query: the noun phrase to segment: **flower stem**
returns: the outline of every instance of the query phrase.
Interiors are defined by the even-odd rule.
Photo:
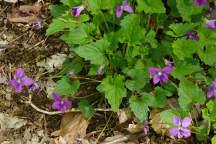
[[[48,115],[53,115],[62,114],[62,112],[58,111],[52,111],[52,112],[41,109],[34,104],[32,103],[31,98],[32,100],[32,96],[33,95],[29,94],[29,101],[27,103],[33,108],[37,111]],[[112,111],[112,109],[106,109],[100,108],[96,108],[95,111],[102,111],[103,112]],[[73,108],[71,109],[66,111],[65,113],[68,112],[82,112],[77,108]]]

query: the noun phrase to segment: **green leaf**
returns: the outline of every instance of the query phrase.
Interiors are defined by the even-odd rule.
[[[196,103],[197,102],[201,104],[204,104],[205,100],[205,95],[203,91],[196,85],[192,83],[185,79],[182,79],[180,82],[180,84],[178,90],[179,100],[178,98],[179,102],[179,103],[182,109],[187,110],[185,111],[189,110],[191,105]]]
[[[181,60],[184,60],[185,58],[192,57],[192,53],[193,55],[200,47],[200,42],[199,42],[195,40],[185,40],[184,38],[180,38],[182,39],[179,39],[175,41],[174,41],[172,45],[174,54]]]
[[[54,18],[62,16],[64,14],[65,14],[66,11],[70,9],[69,8],[63,5],[50,5],[49,8],[51,14]]]
[[[155,40],[156,36],[156,32],[155,31],[151,29],[148,33],[145,38],[145,42],[150,44],[152,47],[153,48],[157,48],[158,47],[158,43],[156,39]]]
[[[148,107],[148,103],[151,103],[151,98],[148,94],[144,93],[140,98],[132,97],[129,99],[129,104],[131,105],[129,105],[132,111],[135,115],[140,121],[141,122],[142,122],[148,118],[148,113],[149,109]]]
[[[182,119],[187,116],[188,116],[188,113],[184,111],[181,109],[168,109],[170,110],[166,110],[160,113],[160,117],[161,117],[163,121],[171,126],[173,126],[173,117],[178,116]]]
[[[132,91],[137,91],[141,90],[145,85],[147,81],[148,83],[148,76],[144,74],[144,70],[134,69],[132,69],[128,71],[125,73],[133,79],[131,80],[127,80],[125,84],[128,89]]]
[[[90,34],[91,33],[97,28],[93,25],[95,24],[81,24],[79,27],[71,29],[69,32],[65,32],[60,38],[61,39],[67,42],[67,43],[78,44],[84,44],[92,41],[92,37],[91,39]]]
[[[81,46],[76,49],[75,48],[75,53],[79,54],[78,55],[86,60],[90,60],[91,64],[99,65],[103,64],[107,62],[107,59],[105,55],[105,50],[108,49],[109,45],[109,42],[105,40],[98,40],[95,42],[93,42],[89,44],[82,46]]]
[[[145,13],[151,13],[149,14],[156,13],[165,13],[165,9],[162,1],[160,0],[137,0],[138,5],[137,7],[138,11],[140,11],[144,10]]]
[[[88,100],[84,99],[85,100],[81,100],[78,104],[78,107],[84,116],[84,117],[89,118],[93,116],[95,112],[95,109],[89,104]]]
[[[171,33],[171,36],[179,37],[184,36],[187,32],[192,30],[193,29],[200,24],[196,23],[175,23],[174,25],[174,23],[170,25],[169,28],[173,31],[170,31],[166,32],[170,35]]]
[[[76,24],[67,20],[66,20],[62,18],[56,18],[55,20],[54,18],[51,24],[50,23],[47,30],[46,31],[46,36],[48,36],[57,32],[65,29],[66,28],[72,28],[76,26]]]
[[[216,135],[214,135],[211,140],[211,142],[212,144],[216,144]]]
[[[214,122],[216,122],[216,101],[209,101],[206,105],[207,108],[202,109],[202,117],[207,120]]]
[[[121,20],[120,26],[121,24],[120,34],[121,32],[121,37],[119,38],[121,42],[131,43],[134,44],[139,43],[140,40],[144,37],[145,31],[140,25],[140,17],[138,15],[132,14],[127,14],[129,15],[125,16],[123,20]]]
[[[80,0],[60,0],[62,3],[70,7],[73,7],[81,5],[82,1]]]
[[[216,53],[215,46],[211,45],[213,46],[206,46],[205,50],[200,49],[198,50],[198,54],[201,60],[206,64],[211,66],[215,64],[216,64]]]
[[[189,64],[183,61],[175,63],[175,66],[173,72],[171,74],[172,76],[180,80],[185,76],[193,73],[198,72],[202,70],[199,65]]]
[[[57,84],[55,88],[54,89],[54,93],[57,93],[61,95],[74,95],[76,93],[80,86],[80,82],[78,80],[74,81],[71,81],[68,77],[64,76],[66,77],[62,77],[61,80],[57,81]]]
[[[167,0],[167,4],[171,9],[170,16],[179,17],[180,17],[180,13],[179,15],[176,5],[176,0]]]
[[[102,80],[102,82],[97,88],[98,91],[105,94],[106,99],[107,99],[109,104],[110,104],[113,111],[117,112],[122,101],[122,98],[125,97],[127,92],[124,86],[124,76],[117,74],[116,74],[112,77],[113,76],[108,76]]]
[[[201,14],[201,12],[203,8],[202,6],[198,6],[194,5],[194,0],[176,0],[177,4],[177,8],[180,14],[185,21],[191,21],[191,16],[198,15],[196,14]]]
[[[93,14],[98,14],[100,12],[101,6],[101,0],[88,0],[88,6]]]
[[[196,138],[198,141],[202,141],[207,140],[208,133],[207,135],[208,131],[208,125],[206,124],[202,124],[201,126],[197,127],[196,132]]]
[[[163,108],[165,107],[167,103],[167,98],[165,97],[168,97],[172,95],[172,93],[160,87],[156,87],[154,90],[154,92],[155,96],[151,96],[153,100],[151,104],[149,104],[151,107],[156,108]]]
[[[79,73],[82,69],[84,65],[84,63],[80,60],[82,59],[78,57],[74,59],[66,59],[64,62],[62,68],[63,66],[61,73],[60,71],[60,75],[63,75],[68,73],[69,72],[73,72],[75,74]]]

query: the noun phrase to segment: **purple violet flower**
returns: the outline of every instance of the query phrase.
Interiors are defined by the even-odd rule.
[[[148,123],[148,121],[146,120],[144,121],[143,134],[146,135],[147,135],[148,131],[148,126],[149,128]]]
[[[71,11],[71,13],[74,17],[78,17],[84,9],[84,6],[82,4],[81,6],[73,7]]]
[[[167,61],[166,64],[167,66],[173,68],[175,65],[175,63],[173,62]]]
[[[210,8],[209,11],[211,19],[212,18],[214,18],[214,8]]]
[[[185,36],[186,41],[187,40],[190,39],[195,40],[199,40],[200,39],[199,36],[198,36],[191,31],[187,32],[187,34]]]
[[[37,21],[36,22],[34,25],[35,30],[36,29],[40,29],[41,28],[43,23],[41,23],[43,22],[39,20]]]
[[[201,6],[203,6],[207,4],[207,1],[205,0],[194,0],[194,5]]]
[[[67,109],[73,108],[72,107],[72,105],[70,101],[62,99],[60,95],[56,93],[53,94],[54,102],[52,105],[52,108],[55,109],[56,109],[62,112],[63,114],[66,110]]]
[[[16,93],[18,93],[22,92],[22,87],[25,86],[29,86],[33,84],[34,82],[35,81],[30,78],[25,76],[25,73],[23,69],[21,68],[17,68],[16,70],[16,74],[14,75],[14,79],[10,80],[9,81],[8,83],[14,88]]]
[[[210,20],[207,21],[208,29],[216,29],[216,20],[214,19]]]
[[[102,64],[98,69],[97,72],[98,76],[99,75],[101,74],[104,67]]]
[[[191,136],[191,131],[189,129],[185,129],[191,125],[191,120],[192,122],[191,118],[187,117],[185,117],[182,121],[178,116],[174,116],[176,117],[173,117],[173,124],[177,127],[175,128],[171,128],[169,131],[170,135],[178,137],[180,139],[186,137],[184,138]]]
[[[41,82],[39,85],[34,81],[34,82],[29,90],[29,92],[32,92],[38,90],[39,91],[43,91],[41,90],[45,87],[44,86]]]
[[[134,12],[132,8],[129,3],[126,2],[126,0],[123,0],[122,4],[123,2],[123,5],[122,6],[118,5],[116,7],[116,17],[119,18],[122,16],[123,11],[125,11],[129,13],[134,13]]]
[[[153,83],[155,84],[160,83],[164,83],[168,82],[168,74],[170,74],[172,72],[173,68],[174,67],[166,67],[162,69],[163,70],[156,68],[152,67],[148,69],[148,70],[151,76],[152,74],[153,76]]]
[[[216,96],[216,77],[212,83],[214,85],[208,88],[207,97],[210,98]]]

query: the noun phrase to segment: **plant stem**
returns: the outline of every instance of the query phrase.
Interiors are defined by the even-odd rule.
[[[62,112],[58,111],[54,111],[52,112],[41,109],[34,104],[32,103],[31,98],[32,100],[32,96],[33,95],[29,94],[29,101],[27,103],[33,108],[37,111],[48,115],[53,115],[62,114]],[[65,113],[70,112],[82,112],[80,110],[76,108],[72,108],[72,109],[66,111]],[[112,111],[112,109],[106,109],[100,108],[96,108],[95,111],[102,111],[103,112],[108,111]]]

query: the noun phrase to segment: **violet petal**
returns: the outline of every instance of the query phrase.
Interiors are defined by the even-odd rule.
[[[61,101],[56,101],[52,104],[52,108],[55,109],[60,110],[61,108]]]
[[[194,4],[198,6],[203,6],[207,4],[207,1],[205,0],[194,0]]]
[[[160,81],[163,83],[167,83],[168,81],[168,76],[166,74],[162,74],[160,77]]]
[[[35,81],[30,78],[26,77],[24,77],[23,79],[22,77],[22,81],[21,84],[27,86],[29,86],[33,84],[34,82]]]
[[[116,17],[119,18],[122,16],[123,10],[121,6],[119,5],[117,5],[116,8]]]
[[[212,19],[213,20],[208,20],[207,25],[208,25],[208,29],[216,29],[216,20]]]
[[[151,67],[148,69],[148,72],[152,75],[158,74],[159,70],[160,71],[158,68]]]
[[[166,67],[162,69],[162,73],[170,74],[173,70],[173,68],[171,67]]]
[[[176,117],[173,117],[173,123],[175,126],[180,127],[181,125],[181,120],[178,116],[174,116]]]
[[[191,135],[191,131],[187,129],[183,129],[182,132],[181,132],[184,137],[190,137]]]
[[[187,117],[185,117],[182,121],[182,127],[186,128],[187,127],[191,125],[191,120],[192,122],[191,118]]]
[[[129,3],[126,2],[126,0],[123,0],[123,10],[129,13],[134,13],[133,9],[132,8]]]
[[[19,84],[15,87],[15,92],[18,93],[22,92],[22,86],[23,85]]]
[[[179,132],[179,129],[177,128],[172,128],[169,130],[169,134],[173,136],[177,136]]]
[[[69,109],[72,108],[72,105],[70,101],[66,100],[64,100],[63,105],[67,106],[65,107]]]
[[[160,77],[157,73],[153,78],[153,83],[156,84],[160,82]]]
[[[53,97],[55,101],[61,101],[61,96],[59,94],[55,93],[53,93]]]
[[[25,73],[24,71],[25,70],[21,68],[17,68],[16,71],[15,78],[17,79],[23,77]]]

